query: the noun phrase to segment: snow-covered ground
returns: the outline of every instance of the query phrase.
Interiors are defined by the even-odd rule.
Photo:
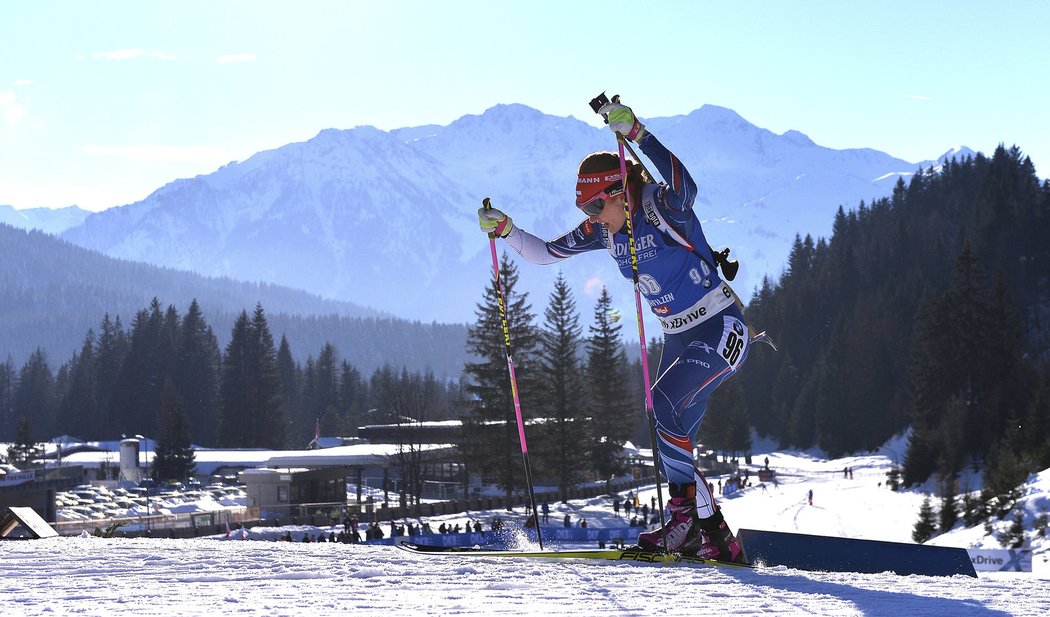
[[[779,567],[746,570],[628,565],[605,562],[510,560],[412,555],[391,546],[265,541],[288,529],[295,537],[329,528],[252,528],[248,542],[218,537],[188,540],[71,538],[0,543],[0,614],[166,615],[211,614],[290,615],[550,614],[593,615],[713,614],[846,615],[1050,615],[1050,568],[1046,540],[1032,532],[1033,573],[980,573],[978,578],[806,572]],[[778,471],[779,483],[760,485],[752,471],[753,486],[720,502],[731,526],[908,542],[924,495],[917,492],[892,493],[885,485],[885,472],[903,450],[899,442],[871,455],[827,461],[812,453],[758,452],[753,459],[756,470],[768,455],[770,466]],[[582,517],[593,527],[621,526],[606,498],[551,504],[552,525],[567,513],[575,524]],[[1027,527],[1050,505],[1050,471],[1030,478],[1024,499]],[[958,528],[930,542],[948,546],[1000,548],[980,527],[972,530]],[[525,519],[521,508],[513,512],[476,512],[428,519],[432,527],[475,519],[488,523],[496,513],[515,526]],[[853,478],[844,477],[844,467],[853,468]],[[650,489],[640,492],[643,502],[653,493]]]

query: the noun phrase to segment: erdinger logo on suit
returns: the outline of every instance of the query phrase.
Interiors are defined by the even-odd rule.
[[[635,239],[635,251],[639,252],[656,247],[654,236],[651,233]],[[618,243],[615,244],[615,257],[623,257],[629,255],[629,247],[628,243]]]

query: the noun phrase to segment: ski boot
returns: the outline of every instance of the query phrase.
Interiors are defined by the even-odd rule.
[[[672,483],[669,487],[671,498],[668,505],[670,517],[662,528],[641,533],[638,537],[638,546],[644,550],[664,552],[666,540],[666,551],[673,553],[685,553],[694,552],[702,547],[702,537],[696,510],[696,483],[677,485]]]
[[[706,519],[699,519],[696,524],[701,531],[702,542],[694,554],[703,558],[732,563],[747,563],[746,557],[743,550],[743,546],[728,527],[720,510],[718,510],[714,515]]]

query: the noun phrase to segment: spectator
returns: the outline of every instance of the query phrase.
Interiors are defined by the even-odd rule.
[[[566,513],[563,520],[563,526],[566,528],[571,528],[571,521],[570,514]]]

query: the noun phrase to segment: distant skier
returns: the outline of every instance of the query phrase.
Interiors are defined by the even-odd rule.
[[[665,538],[667,550],[727,561],[743,561],[742,547],[726,524],[706,481],[693,464],[694,440],[712,392],[741,367],[748,355],[748,329],[731,288],[724,282],[693,207],[697,192],[696,183],[680,161],[643,127],[631,109],[613,101],[597,111],[606,116],[612,130],[637,143],[668,183],[659,185],[634,161],[627,162],[627,179],[621,178],[619,154],[599,151],[584,158],[579,167],[576,186],[576,206],[588,217],[566,235],[547,242],[515,226],[511,218],[493,207],[478,210],[481,230],[501,237],[528,261],[547,265],[584,252],[608,250],[626,279],[633,279],[624,201],[628,190],[639,280],[638,286],[663,328],[664,342],[658,380],[652,389],[659,454],[671,497],[668,507],[670,518],[661,530],[640,533],[638,541],[645,548],[662,548]]]

